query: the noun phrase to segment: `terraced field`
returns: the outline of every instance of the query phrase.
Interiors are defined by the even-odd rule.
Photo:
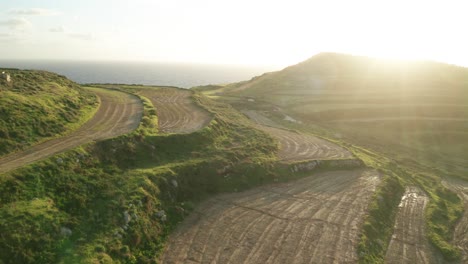
[[[318,174],[292,182],[272,185],[253,189],[245,192],[221,195],[204,202],[187,218],[171,236],[162,257],[162,263],[344,263],[357,262],[357,248],[359,227],[362,223],[368,202],[381,179],[377,171],[366,169],[349,171],[337,171]]]
[[[462,217],[456,226],[453,240],[454,244],[458,246],[461,251],[462,255],[462,259],[461,263],[468,263],[468,182],[466,181],[455,179],[445,180],[444,184],[454,191],[463,199],[464,203],[464,213]]]
[[[242,111],[246,115],[251,119],[258,124],[258,128],[268,133],[277,138],[280,143],[280,150],[277,157],[284,161],[292,161],[309,160],[313,159],[317,160],[332,159],[342,159],[353,158],[352,154],[347,150],[337,145],[330,142],[311,135],[303,134],[286,129],[264,116],[253,110]]]
[[[427,239],[425,235],[425,226],[424,211],[429,199],[425,193],[416,187],[408,187],[405,192],[401,200],[394,228],[394,232],[385,257],[385,263],[393,263],[397,264],[408,263],[437,263],[436,259],[431,250]]]
[[[0,174],[48,157],[74,147],[96,140],[100,140],[117,136],[130,132],[137,128],[142,115],[143,107],[138,97],[125,93],[117,91],[95,88],[88,88],[99,96],[101,104],[94,117],[77,130],[66,136],[45,142],[34,146],[26,150],[6,156],[0,159]]]
[[[140,91],[142,95],[149,98],[157,110],[159,122],[159,128],[162,133],[190,133],[199,130],[208,124],[212,118],[208,112],[195,104],[191,97],[192,91],[184,89],[170,88],[165,88],[161,89],[144,89]]]

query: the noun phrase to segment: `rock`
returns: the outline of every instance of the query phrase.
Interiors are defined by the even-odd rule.
[[[158,217],[162,222],[163,220],[163,222],[167,220],[167,216],[164,210],[161,210],[159,211],[155,214],[157,218]]]
[[[132,218],[128,212],[129,211],[125,211],[124,214],[124,221],[125,225],[129,225],[128,224],[131,220]]]
[[[163,210],[158,211],[156,214],[155,213],[156,217],[160,218],[164,216],[165,215],[166,215],[165,211]]]
[[[61,158],[57,158],[56,161],[58,164],[62,164],[63,163],[63,159]]]
[[[60,234],[65,237],[68,237],[72,235],[72,230],[66,227],[61,227],[60,230]]]
[[[174,178],[172,181],[171,179],[171,183],[176,189],[178,187],[178,183]]]

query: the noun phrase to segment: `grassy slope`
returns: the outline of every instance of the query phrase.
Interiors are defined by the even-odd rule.
[[[90,118],[97,108],[97,98],[91,93],[83,89],[78,85],[62,76],[48,72],[6,69],[11,76],[12,81],[8,83],[0,77],[0,156],[23,148],[43,140],[61,135],[76,128]]]
[[[264,75],[246,83],[234,84],[212,92],[217,94],[221,91],[228,95],[255,97],[280,107],[289,114],[308,122],[318,124],[331,129],[346,137],[358,140],[361,144],[396,157],[399,161],[412,160],[430,167],[435,167],[444,174],[462,177],[468,172],[466,164],[468,149],[468,69],[432,62],[411,62],[405,63],[389,62],[367,58],[335,54],[320,54],[304,62],[287,68],[282,71]],[[367,118],[376,120],[371,122],[349,122],[353,120]],[[447,118],[445,121],[430,118]]]
[[[431,199],[426,214],[429,241],[449,260],[457,259],[459,252],[450,243],[454,226],[462,211],[461,200],[440,184],[440,176],[465,176],[468,142],[465,122],[452,120],[444,121],[430,120],[406,121],[399,118],[408,116],[427,117],[468,118],[466,99],[468,95],[468,69],[435,63],[423,62],[400,64],[391,64],[373,59],[335,54],[320,54],[307,61],[278,72],[263,75],[248,82],[207,89],[198,88],[214,98],[227,102],[239,109],[253,108],[260,111],[286,126],[295,129],[310,132],[333,139],[346,146],[369,165],[383,171],[388,176],[371,205],[368,219],[364,227],[359,251],[363,263],[382,262],[393,228],[393,222],[399,201],[405,185],[416,184],[426,191]],[[385,117],[393,117],[397,120],[367,123],[357,122],[344,123],[339,120],[370,118],[381,119]],[[299,118],[306,123],[299,124],[283,121],[284,113]],[[255,98],[255,102],[248,102],[246,98]],[[383,205],[380,197],[386,198]],[[327,122],[335,119],[339,122]]]
[[[193,99],[215,115],[209,126],[195,133],[183,135],[155,135],[156,118],[150,104],[145,105],[145,116],[150,122],[142,122],[140,128],[131,134],[81,147],[0,176],[0,258],[6,263],[90,263],[118,261],[127,263],[154,263],[168,233],[191,209],[194,203],[206,196],[217,192],[239,190],[271,180],[275,177],[272,167],[275,160],[274,154],[277,144],[267,135],[251,128],[248,121],[240,114],[227,105],[214,102],[200,95],[195,95]],[[132,218],[126,224],[125,211]],[[168,218],[162,218],[162,211]]]

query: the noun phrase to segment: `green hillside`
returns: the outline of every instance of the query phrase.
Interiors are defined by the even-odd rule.
[[[59,75],[43,71],[18,70],[14,69],[0,69],[0,71],[10,75],[10,82],[6,79],[5,75],[0,76],[0,156],[19,150],[43,140],[61,135],[77,127],[90,118],[98,105],[97,98],[91,93],[84,90],[77,84]]]
[[[214,102],[196,93],[191,99],[213,114],[214,118],[207,127],[190,134],[154,134],[154,125],[148,122],[142,122],[137,130],[127,135],[83,146],[19,169],[0,175],[0,242],[0,259],[8,263],[157,263],[157,257],[169,232],[193,209],[195,203],[208,196],[223,191],[236,191],[267,182],[279,177],[272,168],[276,160],[274,154],[278,147],[273,139],[264,133],[254,129],[245,117],[227,105]],[[152,104],[146,102],[143,120],[154,118],[155,109]],[[154,88],[134,86],[124,88],[130,92]]]
[[[281,71],[263,75],[246,82],[229,85],[210,93],[232,97],[251,97],[261,101],[282,112],[309,124],[319,125],[334,132],[338,138],[357,143],[391,155],[400,161],[414,161],[448,174],[465,178],[468,171],[468,99],[468,69],[440,63],[419,61],[393,61],[330,53],[323,53]],[[243,100],[239,108],[249,107]]]

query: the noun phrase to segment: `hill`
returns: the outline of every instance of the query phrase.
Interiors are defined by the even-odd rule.
[[[468,158],[468,69],[442,63],[418,61],[394,61],[331,53],[322,53],[296,65],[288,67],[281,71],[265,74],[246,82],[229,85],[211,93],[230,97],[255,98],[257,107],[260,101],[269,104],[278,111],[309,124],[318,125],[333,131],[338,138],[349,140],[391,155],[398,161],[406,161],[411,160],[439,170],[445,173],[462,177],[468,172],[468,166],[465,162]],[[249,107],[245,100],[234,102],[241,108]]]
[[[0,69],[0,72],[5,72],[0,79],[0,156],[19,150],[41,141],[62,135],[76,128],[90,118],[97,107],[98,103],[95,95],[83,89],[77,84],[62,76],[50,72],[9,69]],[[7,81],[6,74],[10,76]]]
[[[410,263],[420,262],[427,258],[434,262],[439,261],[467,260],[468,256],[463,237],[468,215],[463,213],[461,198],[466,201],[466,180],[455,187],[449,184],[457,178],[467,179],[468,139],[468,69],[435,62],[386,60],[332,53],[322,53],[296,65],[288,67],[281,71],[263,74],[248,81],[223,86],[197,87],[193,88],[216,100],[228,103],[257,123],[324,138],[344,146],[367,165],[391,175],[381,186],[370,205],[369,212],[361,231],[361,239],[358,249],[360,263],[379,263],[404,259]],[[300,149],[305,145],[296,140],[295,148]],[[402,248],[415,248],[405,252]]]

